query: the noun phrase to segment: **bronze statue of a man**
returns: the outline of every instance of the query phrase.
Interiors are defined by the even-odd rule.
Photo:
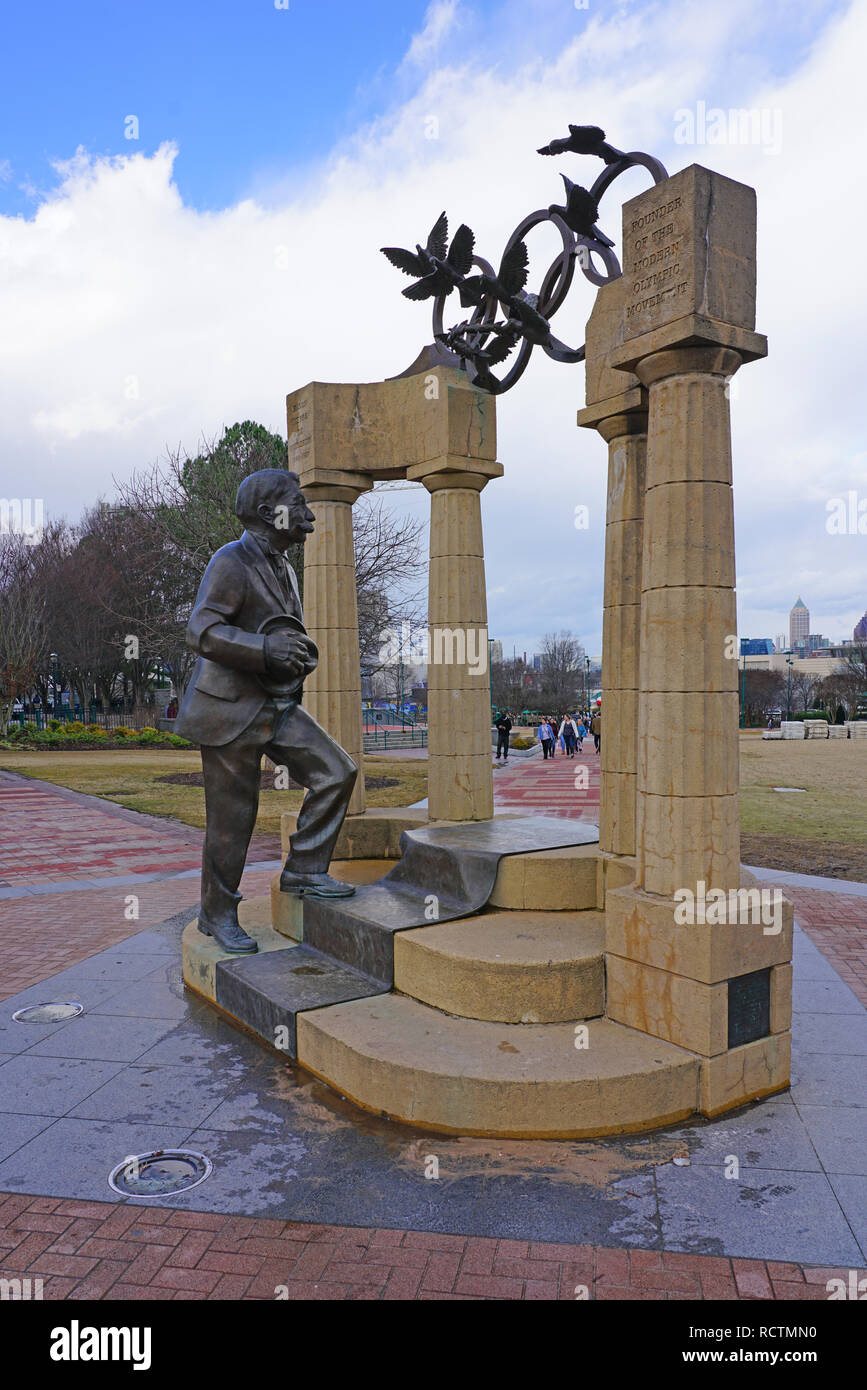
[[[257,946],[238,923],[238,889],[258,810],[261,760],[264,753],[307,790],[281,879],[282,891],[330,897],[350,897],[355,888],[335,881],[327,872],[357,776],[356,764],[300,705],[303,681],[318,664],[318,651],[304,628],[296,577],[284,554],[290,544],[305,541],[315,521],[294,473],[266,469],[246,477],[239,489],[234,510],[247,527],[242,537],[217,551],[205,572],[187,628],[187,641],[199,657],[177,717],[177,733],[201,745],[206,809],[199,930],[233,953],[255,953]]]

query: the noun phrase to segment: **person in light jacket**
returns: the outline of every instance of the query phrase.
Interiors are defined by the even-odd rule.
[[[574,758],[576,745],[578,738],[578,729],[574,720],[571,715],[566,715],[561,724],[559,731],[559,735],[564,745],[567,758]]]
[[[553,758],[554,738],[554,731],[546,716],[540,725],[537,731],[537,736],[542,746],[543,752],[543,759],[548,760],[549,756]]]

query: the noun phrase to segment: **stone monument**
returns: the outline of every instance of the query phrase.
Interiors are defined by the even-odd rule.
[[[486,631],[480,491],[504,471],[496,459],[495,396],[517,384],[536,347],[563,364],[586,360],[587,390],[579,425],[599,431],[608,445],[603,656],[602,826],[541,816],[493,817],[489,690],[467,663],[432,661],[430,672],[430,793],[428,810],[369,811],[357,783],[334,851],[340,876],[358,887],[347,900],[287,895],[276,877],[271,898],[241,904],[241,921],[260,946],[258,955],[232,958],[189,925],[183,937],[186,984],[363,1108],[437,1131],[504,1136],[581,1137],[646,1129],[697,1114],[711,1116],[789,1085],[792,911],[777,890],[772,911],[739,865],[737,663],[729,381],[741,366],[766,355],[766,340],[755,331],[755,193],[698,165],[670,176],[652,156],[614,149],[598,127],[574,127],[539,153],[598,156],[606,166],[589,191],[566,180],[567,202],[526,216],[508,242],[498,269],[476,253],[473,234],[464,224],[449,245],[445,214],[416,252],[386,248],[391,263],[415,278],[407,296],[434,303],[434,342],[402,376],[378,384],[311,384],[288,397],[289,458],[316,518],[305,571],[307,623],[321,659],[307,675],[306,707],[357,762],[363,752],[351,507],[378,477],[419,479],[431,493],[430,651],[442,630]],[[623,206],[623,271],[598,221],[599,201],[621,172],[646,168],[655,186]],[[550,326],[579,266],[598,292],[581,349],[560,342]],[[561,234],[562,250],[531,296],[526,235],[549,220]],[[442,307],[455,290],[467,317],[445,331]],[[286,814],[282,832],[288,850],[301,819]]]

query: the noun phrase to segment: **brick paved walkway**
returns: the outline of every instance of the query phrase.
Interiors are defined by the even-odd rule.
[[[291,1299],[505,1300],[827,1300],[826,1280],[848,1277],[848,1270],[755,1260],[483,1238],[412,1231],[325,1226],[137,1206],[0,1194],[0,1244],[3,1278],[42,1278],[44,1299],[274,1299],[278,1296]]]
[[[201,833],[192,828],[173,825],[158,830],[149,828],[147,817],[136,818],[99,805],[95,798],[65,795],[4,777],[0,782],[0,887],[19,888],[53,884],[61,887],[71,881],[95,881],[103,877],[175,872],[196,869],[201,857]]]
[[[495,809],[586,819],[598,822],[600,787],[600,760],[593,750],[592,739],[584,744],[584,753],[570,760],[558,751],[554,759],[546,761],[538,757],[521,760],[512,759],[494,773],[494,795]]]
[[[796,920],[860,1000],[867,1006],[867,897],[823,892],[792,885],[783,885],[784,895],[794,902]],[[754,873],[761,881],[761,869],[755,869]]]
[[[2,916],[2,969],[0,973],[0,1001],[197,903],[202,831],[141,814],[46,784],[31,786],[23,779],[0,773],[0,912]],[[253,870],[246,874],[241,888],[248,897],[266,893],[271,871]],[[270,837],[258,839],[251,848],[250,861],[274,851]]]

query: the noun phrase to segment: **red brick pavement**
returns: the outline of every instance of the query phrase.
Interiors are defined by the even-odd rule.
[[[545,761],[537,757],[523,760],[514,760],[494,773],[494,798],[495,810],[523,811],[527,813],[592,820],[598,823],[600,788],[600,759],[593,750],[592,740],[587,740],[583,754],[570,759],[558,751],[554,759]]]
[[[861,1001],[867,1006],[867,897],[818,890],[782,883],[783,894],[794,903],[796,920]],[[757,879],[761,877],[761,870],[756,870]]]
[[[93,879],[124,874],[178,872],[197,867],[201,857],[201,832],[184,826],[185,835],[179,836],[175,825],[165,830],[149,828],[145,817],[131,819],[107,808],[102,810],[95,798],[68,799],[63,795],[21,783],[0,781],[0,886],[22,887],[30,884]]]
[[[62,892],[0,900],[0,946],[3,955],[0,970],[0,1000],[5,999],[112,946],[186,908],[194,909],[199,899],[199,877],[184,879],[159,880],[88,891]],[[247,871],[241,885],[244,895],[250,897],[267,894],[272,873],[269,869]],[[127,921],[126,914],[130,895],[137,900],[138,919]]]
[[[290,1300],[577,1300],[826,1300],[828,1279],[849,1277],[849,1270],[758,1260],[473,1237],[414,1231],[327,1226],[119,1204],[0,1194],[0,1278],[43,1279],[43,1299]]]

